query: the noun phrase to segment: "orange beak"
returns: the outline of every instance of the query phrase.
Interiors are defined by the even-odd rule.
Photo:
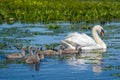
[[[104,30],[102,28],[100,33],[103,37],[104,35]]]

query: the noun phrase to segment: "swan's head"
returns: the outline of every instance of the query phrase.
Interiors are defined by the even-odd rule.
[[[99,32],[100,32],[101,35],[104,36],[104,30],[102,26],[98,25],[94,26],[93,30],[94,29]]]

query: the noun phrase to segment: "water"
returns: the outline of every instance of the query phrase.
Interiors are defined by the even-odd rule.
[[[23,46],[32,46],[36,47],[37,46],[42,45],[45,50],[45,45],[56,45],[61,44],[61,40],[64,39],[67,34],[76,31],[81,33],[85,33],[89,35],[92,35],[90,29],[83,29],[79,26],[86,25],[94,26],[96,24],[74,24],[75,28],[71,30],[71,24],[68,22],[59,22],[56,24],[60,27],[57,29],[49,29],[48,26],[53,23],[47,24],[40,23],[32,24],[24,24],[18,23],[10,24],[10,25],[5,23],[0,25],[0,74],[0,80],[66,80],[115,80],[120,80],[120,31],[120,24],[119,22],[115,23],[116,22],[107,23],[103,25],[106,33],[104,37],[102,37],[105,42],[107,45],[107,51],[102,53],[98,51],[88,52],[82,52],[81,54],[75,55],[64,55],[62,56],[66,58],[50,57],[45,57],[45,59],[41,61],[40,60],[39,70],[35,71],[35,67],[32,63],[31,65],[23,63],[8,63],[6,64],[5,54],[8,54],[12,52],[20,52],[20,48]]]

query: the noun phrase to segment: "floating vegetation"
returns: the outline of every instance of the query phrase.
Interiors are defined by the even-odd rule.
[[[45,47],[47,50],[51,49],[51,46],[47,44],[46,43]]]
[[[0,49],[7,48],[7,44],[5,43],[0,43]]]
[[[56,46],[57,48],[59,44],[58,43],[54,43],[52,44],[45,44],[45,48],[48,49],[56,49]]]
[[[4,38],[1,38],[0,41],[0,49],[10,49],[14,47],[18,49],[22,49],[21,48],[25,42],[25,44],[30,44],[28,43],[32,40],[24,39],[21,38],[30,37],[34,35],[27,29],[15,27],[12,28],[3,28],[0,32],[0,36]]]
[[[109,58],[109,60],[119,60],[116,58]]]
[[[7,68],[8,66],[4,64],[0,64],[0,68]]]
[[[1,61],[0,59],[0,68],[7,68],[8,67],[6,61],[7,60],[3,60]]]
[[[105,67],[104,65],[103,70],[114,70],[112,69],[120,70],[120,65],[116,66],[110,65],[106,66]]]
[[[86,0],[88,1],[80,0],[50,0],[52,1],[46,0],[1,0],[0,3],[1,3],[0,8],[0,22],[8,21],[10,22],[14,21],[31,22],[37,22],[41,21],[43,22],[54,21],[58,20],[57,21],[63,20],[61,21],[70,21],[74,22],[75,21],[79,22],[80,21],[93,22],[100,21],[101,23],[105,23],[103,22],[113,20],[120,19],[120,12],[119,8],[120,2],[117,0],[99,0]]]
[[[91,26],[80,26],[80,28],[85,29],[91,29]]]
[[[111,57],[112,55],[112,57],[117,55],[115,54],[103,54],[103,57],[106,58]]]
[[[61,56],[60,55],[59,60],[66,60],[71,58],[68,56]]]
[[[12,49],[13,47],[19,50],[20,50],[23,45],[24,47],[24,44],[29,45],[29,42],[32,40],[25,40],[13,38],[8,38],[4,39],[1,39],[0,41],[1,41],[0,45],[0,49]]]
[[[104,65],[103,70],[113,70],[114,66],[112,65],[107,65],[109,66],[105,66]]]
[[[85,62],[85,64],[97,64],[97,62]]]
[[[120,77],[120,73],[114,73],[112,74],[111,75],[111,76]]]
[[[70,27],[72,31],[73,29],[74,31],[75,27],[72,23]]]
[[[28,36],[26,37],[28,37],[32,36],[31,32],[28,30],[24,28],[12,27],[14,28],[5,28],[0,32],[0,36],[5,37],[7,36],[15,38],[14,37],[18,38],[17,37],[19,38],[22,37],[20,38]]]
[[[120,64],[119,66],[115,66],[115,69],[119,69],[120,71]]]
[[[56,24],[50,24],[48,27],[48,29],[53,30],[60,28],[61,27]]]

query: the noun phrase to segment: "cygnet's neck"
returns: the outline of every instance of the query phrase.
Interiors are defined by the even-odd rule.
[[[38,54],[40,50],[40,48],[37,48],[35,52],[35,56],[38,62],[39,59],[40,61],[40,58]]]
[[[22,55],[25,56],[25,51],[26,50],[22,49]]]
[[[30,49],[30,54],[34,55],[33,54],[33,51],[34,50]]]
[[[35,53],[35,58],[36,56],[37,61],[40,60],[39,55],[38,57],[38,53]]]

